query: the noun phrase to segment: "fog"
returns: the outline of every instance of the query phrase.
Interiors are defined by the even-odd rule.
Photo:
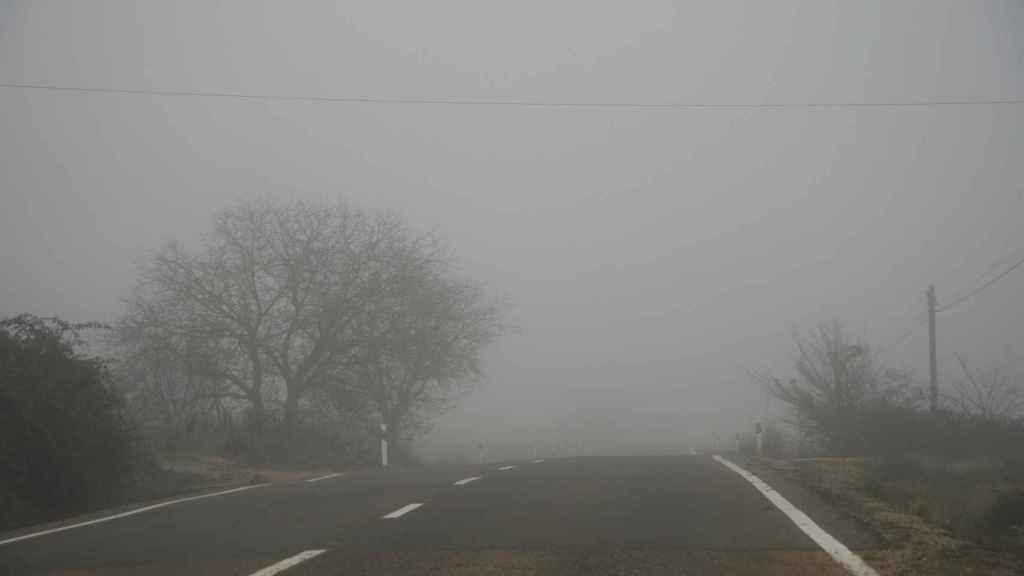
[[[343,198],[369,209],[398,211],[416,228],[443,236],[465,269],[508,303],[512,329],[486,352],[487,379],[438,420],[419,448],[431,458],[680,452],[728,438],[773,407],[746,372],[790,373],[794,332],[834,318],[879,349],[885,362],[927,382],[927,330],[918,326],[927,286],[934,283],[940,303],[951,302],[1024,255],[1024,108],[1018,105],[842,106],[846,104],[990,101],[1024,96],[1024,3],[1010,1],[544,2],[39,2],[0,0],[0,83],[70,87],[295,96],[589,104],[545,106],[299,101],[0,88],[0,317],[24,312],[106,322],[118,317],[135,281],[139,259],[173,237],[189,245],[210,228],[212,214],[242,197]],[[940,380],[956,375],[956,354],[1024,376],[1024,274],[1017,272],[938,317]],[[593,106],[600,103],[745,105],[680,108]],[[829,106],[756,107],[751,104],[816,104]]]

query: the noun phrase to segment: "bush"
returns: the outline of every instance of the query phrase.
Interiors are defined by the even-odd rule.
[[[877,361],[866,342],[851,341],[837,320],[823,325],[806,336],[796,335],[797,355],[794,367],[798,376],[786,382],[766,374],[759,377],[760,384],[791,410],[796,420],[800,421],[802,430],[814,444],[819,445],[831,456],[862,456],[879,437],[877,426],[891,414],[900,416],[895,421],[901,423],[920,399],[919,391],[914,389],[906,373],[886,369]]]
[[[1024,528],[1024,461],[1018,452],[1024,438],[1019,424],[941,413],[936,414],[909,411],[888,413],[878,418],[878,443],[873,445],[872,457],[865,470],[865,487],[867,492],[961,536],[993,546],[1022,546],[1021,533]]]
[[[992,505],[979,519],[977,523],[977,528],[987,534],[995,535],[1000,540],[1019,545],[1024,546],[1021,536],[1024,531],[1024,488],[999,493]]]
[[[863,454],[874,456],[889,456],[901,454],[919,454],[944,460],[973,459],[987,457],[1006,461],[1011,467],[1016,460],[1019,471],[1020,463],[1020,447],[1024,445],[1024,428],[1019,423],[998,421],[975,417],[963,416],[947,412],[931,413],[907,407],[880,407],[865,414],[863,429]]]
[[[52,518],[118,502],[135,482],[137,455],[122,397],[111,385],[107,368],[101,360],[77,354],[74,349],[82,325],[72,325],[59,320],[24,315],[0,321],[0,471],[2,499],[13,507],[0,516],[6,527],[29,521]]]

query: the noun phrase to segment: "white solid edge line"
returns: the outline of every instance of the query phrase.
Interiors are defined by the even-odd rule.
[[[250,574],[250,576],[272,576],[290,568],[304,561],[309,560],[327,551],[324,549],[319,549],[315,550],[307,550]]]
[[[740,475],[755,487],[771,502],[791,520],[832,558],[849,572],[857,576],[878,576],[877,572],[862,559],[840,542],[821,528],[803,512],[794,506],[780,494],[755,475],[719,455],[713,455],[713,459]]]
[[[506,465],[508,466],[503,466],[498,468],[498,470],[503,471],[509,470],[513,469],[517,467],[516,465]]]
[[[461,486],[473,482],[482,478],[479,476],[472,477],[468,477],[457,481],[452,484],[456,486]]]
[[[265,486],[270,483],[262,483],[264,484],[249,485],[221,491],[176,499],[147,506],[112,515],[32,533],[17,536],[0,541],[0,546],[28,539],[109,521],[146,512],[152,510],[185,502],[222,495]]]
[[[338,473],[334,473],[308,479],[305,481],[311,483],[338,477],[344,474],[340,472]]]
[[[411,503],[396,510],[382,517],[384,519],[391,519],[398,518],[424,505],[421,503]]]

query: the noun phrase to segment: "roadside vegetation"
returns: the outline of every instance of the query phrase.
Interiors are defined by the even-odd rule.
[[[937,411],[928,410],[922,389],[913,385],[910,375],[884,368],[865,342],[851,341],[836,321],[796,338],[797,354],[792,378],[783,380],[766,374],[756,379],[787,407],[787,415],[774,425],[774,441],[764,443],[767,456],[793,455],[840,458],[829,463],[831,469],[840,461],[848,477],[841,490],[830,490],[832,497],[849,487],[924,519],[952,535],[988,547],[1024,552],[1024,387],[996,371],[975,371],[961,358],[962,374],[942,397]]]
[[[76,512],[117,502],[132,486],[134,477],[141,468],[126,406],[120,393],[115,389],[107,363],[101,359],[78,353],[75,348],[83,331],[99,327],[23,315],[0,321],[0,511],[0,528],[8,528],[22,521],[44,520],[59,514]]]
[[[21,316],[0,322],[0,504],[4,528],[196,487],[210,467],[243,469],[336,468],[376,463],[383,424],[395,464],[414,464],[411,442],[428,428],[430,421],[482,377],[481,352],[503,329],[502,309],[479,285],[460,273],[454,258],[438,237],[414,233],[396,214],[371,214],[344,203],[285,203],[266,199],[239,203],[216,215],[214,227],[204,238],[169,243],[146,258],[125,314],[110,326]],[[218,472],[217,481],[238,482],[238,473]],[[86,342],[103,353],[84,354]]]

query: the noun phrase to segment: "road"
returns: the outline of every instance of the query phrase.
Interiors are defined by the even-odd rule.
[[[114,575],[139,574],[249,575],[480,574],[837,574],[848,573],[785,513],[744,477],[709,456],[574,458],[508,462],[480,466],[353,472],[317,481],[274,484],[168,505],[105,521],[112,514],[134,511],[135,507],[0,535],[0,541],[91,520],[101,522],[0,544],[0,574]],[[765,470],[750,469],[830,535],[853,551],[871,549],[879,544],[874,536],[810,494]]]

